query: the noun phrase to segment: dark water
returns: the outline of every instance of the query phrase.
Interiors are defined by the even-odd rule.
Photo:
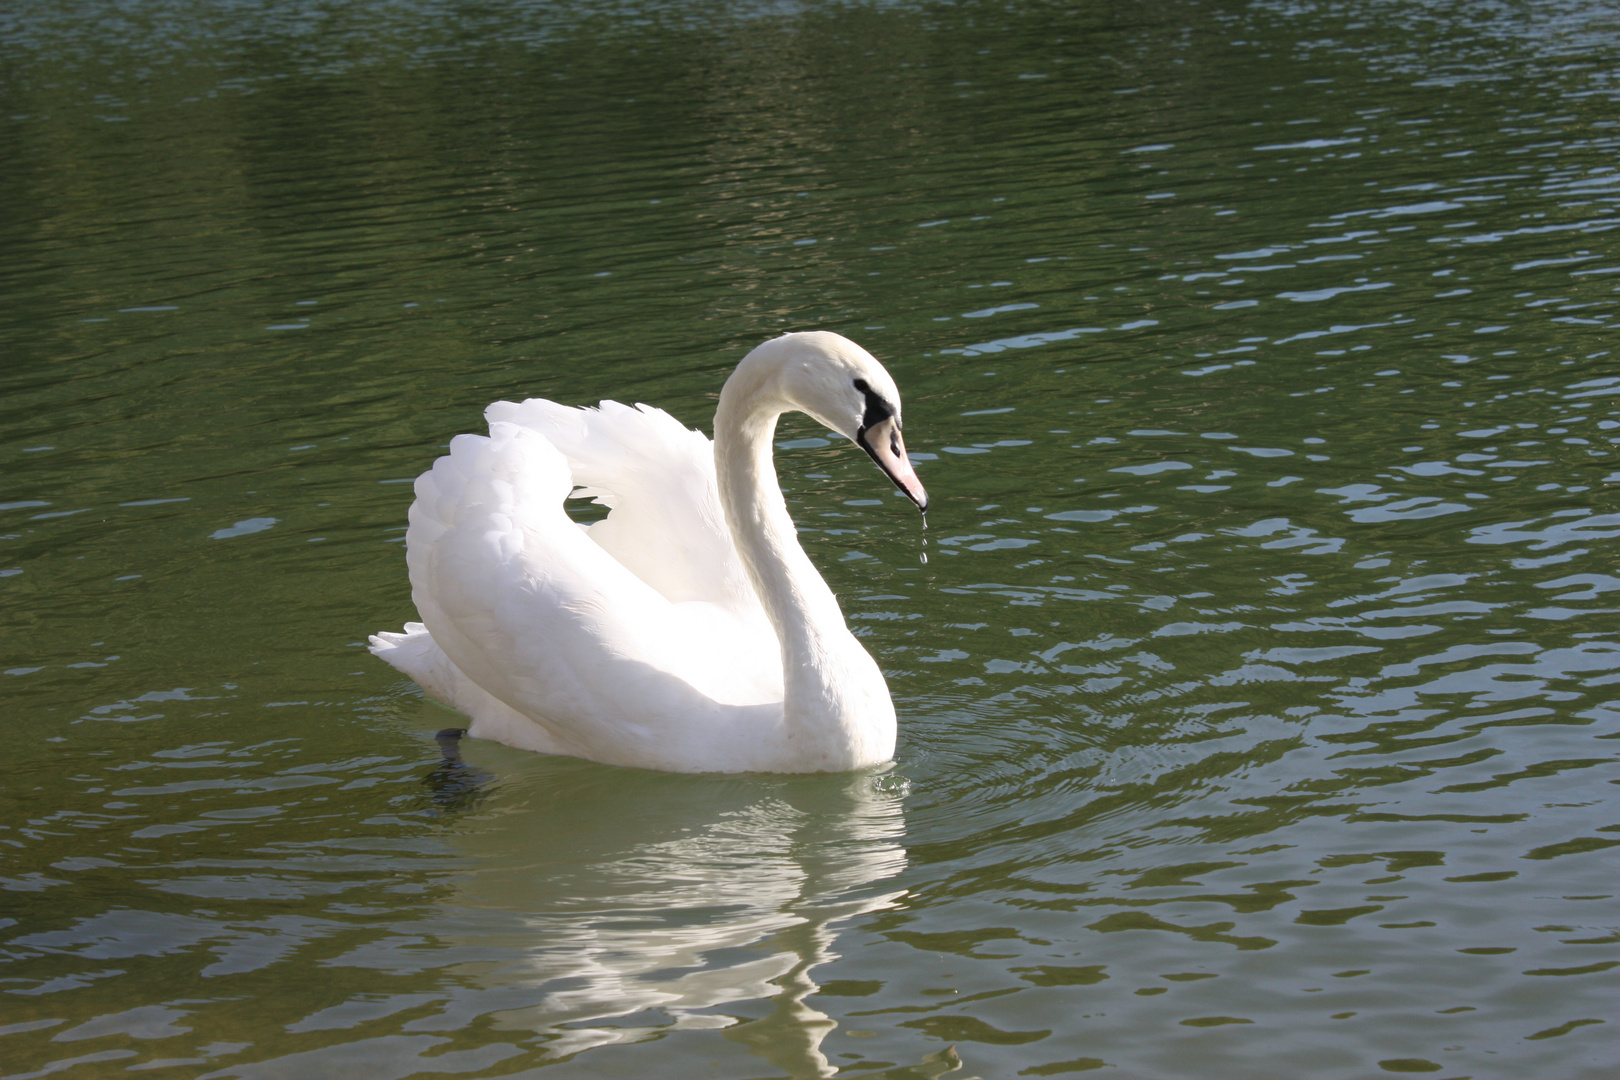
[[[1620,16],[1603,2],[746,5],[199,4],[23,3],[0,13],[0,676],[8,762],[0,792],[0,1075],[14,1077],[776,1076],[1266,1078],[1610,1076],[1616,1047],[1615,757],[1620,730],[1620,373],[1611,342],[1620,265]],[[767,335],[811,327],[846,332],[886,361],[906,394],[907,438],[935,502],[926,533],[861,455],[803,421],[785,429],[779,463],[808,546],[891,679],[903,721],[898,762],[872,774],[803,778],[662,776],[432,738],[456,720],[363,651],[363,635],[413,618],[400,545],[412,478],[496,397],[647,400],[705,427],[727,368]]]

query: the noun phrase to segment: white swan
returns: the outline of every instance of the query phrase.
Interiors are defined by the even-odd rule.
[[[895,746],[895,713],[881,670],[846,626],[835,597],[802,550],[775,476],[771,444],[782,412],[799,410],[859,444],[921,510],[928,500],[903,448],[899,395],[890,375],[865,349],[835,334],[813,331],[776,337],[749,353],[726,382],[716,411],[714,443],[659,410],[604,401],[599,409],[577,409],[538,399],[489,406],[490,436],[461,435],[416,485],[406,543],[413,599],[423,621],[371,637],[371,650],[419,683],[429,695],[471,717],[468,734],[521,748],[628,766],[683,772],[836,772],[887,761]],[[606,519],[582,529],[562,506],[569,493],[592,496],[612,508]]]

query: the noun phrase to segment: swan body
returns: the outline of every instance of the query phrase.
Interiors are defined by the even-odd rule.
[[[685,772],[805,772],[846,770],[887,761],[894,753],[896,717],[882,672],[845,624],[835,597],[802,550],[776,479],[771,450],[778,417],[799,410],[858,443],[922,510],[928,502],[900,440],[900,401],[893,379],[865,350],[834,333],[785,334],[752,350],[724,385],[716,414],[714,443],[658,409],[607,402],[581,410],[538,399],[488,407],[489,436],[462,435],[416,484],[406,541],[412,596],[423,621],[371,637],[371,650],[471,720],[468,734],[520,748],[636,767]],[[569,495],[589,495],[612,508],[604,520],[582,528],[563,509]]]

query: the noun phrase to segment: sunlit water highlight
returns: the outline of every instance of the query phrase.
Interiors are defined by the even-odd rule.
[[[1108,1069],[1122,1077],[1607,1077],[1616,1048],[1615,760],[1620,678],[1620,375],[1614,361],[1620,24],[1605,4],[1354,3],[1132,4],[1116,11],[981,5],[272,6],[39,4],[0,17],[0,346],[0,667],[11,757],[0,792],[0,1076],[341,1076],[1054,1076]],[[400,546],[411,478],[497,397],[648,400],[704,427],[728,366],[766,335],[808,327],[848,333],[888,363],[906,395],[907,440],[934,501],[926,533],[864,457],[805,422],[784,427],[778,461],[807,545],[888,674],[903,717],[894,766],[841,777],[668,777],[432,739],[457,721],[363,652],[362,636],[412,617]]]

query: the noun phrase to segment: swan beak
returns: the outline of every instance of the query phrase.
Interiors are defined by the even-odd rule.
[[[893,417],[885,417],[877,422],[859,429],[855,440],[873,459],[899,490],[903,493],[924,513],[928,507],[928,496],[913,468],[905,449],[899,428]]]

